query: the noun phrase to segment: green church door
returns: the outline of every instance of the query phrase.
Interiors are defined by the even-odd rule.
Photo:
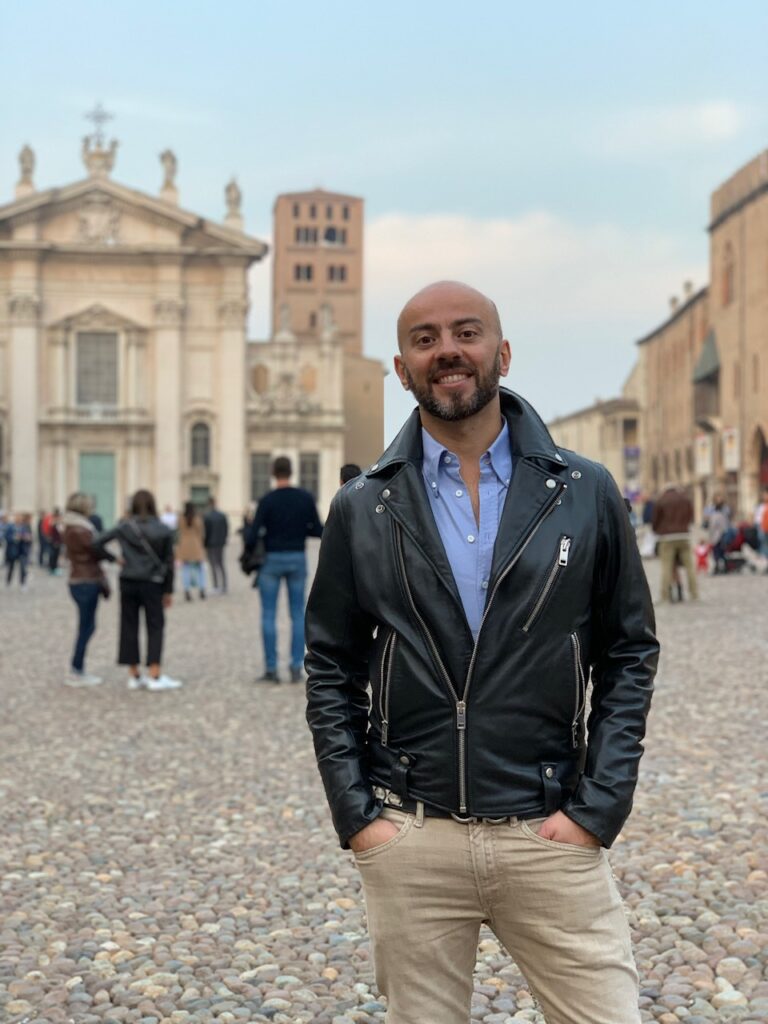
[[[115,518],[115,454],[99,452],[100,453],[81,453],[79,457],[79,490],[95,499],[95,513],[101,516],[105,529],[113,525]]]

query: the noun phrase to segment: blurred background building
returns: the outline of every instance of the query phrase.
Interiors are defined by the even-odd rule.
[[[243,231],[240,188],[233,179],[224,190],[224,217],[217,224],[179,206],[176,157],[163,152],[159,193],[153,197],[111,179],[118,143],[107,144],[98,107],[95,132],[83,141],[84,180],[39,192],[34,183],[35,155],[27,145],[22,151],[15,200],[0,207],[0,508],[31,511],[63,505],[68,494],[78,489],[94,495],[105,524],[120,516],[129,495],[141,485],[153,489],[161,507],[216,496],[222,510],[235,516],[270,487],[269,466],[277,454],[293,457],[297,482],[311,490],[325,511],[338,484],[339,467],[347,460],[367,464],[379,455],[383,441],[383,366],[363,355],[362,318],[363,200],[321,192],[279,198],[275,206],[274,329],[269,341],[247,341],[248,267],[266,257],[268,245]]]
[[[556,440],[608,465],[627,496],[635,500],[639,489],[648,498],[658,493],[667,481],[681,484],[693,498],[698,518],[717,492],[723,494],[734,513],[749,519],[762,487],[768,486],[768,149],[746,164],[712,194],[709,225],[710,283],[696,290],[691,282],[684,283],[681,297],[671,298],[667,319],[638,341],[638,362],[619,399],[595,405],[550,423]],[[626,403],[637,401],[637,410],[630,410]]]

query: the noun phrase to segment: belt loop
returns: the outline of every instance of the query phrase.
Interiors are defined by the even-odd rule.
[[[417,800],[416,804],[415,827],[419,828],[423,827],[425,813],[424,802]]]

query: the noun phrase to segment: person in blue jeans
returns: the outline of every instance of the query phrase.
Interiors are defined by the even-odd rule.
[[[305,542],[308,536],[320,537],[323,529],[312,494],[304,489],[291,486],[292,466],[289,458],[282,456],[274,460],[271,471],[277,485],[259,503],[254,519],[243,538],[247,550],[253,548],[263,540],[265,551],[264,562],[257,576],[262,608],[262,633],[266,671],[256,681],[278,683],[277,635],[276,614],[281,581],[286,580],[292,628],[290,663],[290,680],[295,683],[300,681],[305,650],[304,635],[305,586],[307,573]]]

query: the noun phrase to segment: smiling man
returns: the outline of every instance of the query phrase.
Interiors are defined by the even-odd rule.
[[[640,1019],[628,926],[605,854],[630,812],[658,654],[648,588],[623,500],[605,468],[556,447],[539,417],[524,399],[498,387],[510,364],[510,350],[492,300],[463,284],[441,281],[422,290],[407,303],[398,320],[397,375],[419,404],[380,461],[337,494],[327,523],[307,613],[308,718],[325,789],[342,846],[351,848],[362,876],[377,983],[389,1001],[388,1024],[468,1024],[479,926],[488,923],[521,967],[550,1024],[637,1024]]]

